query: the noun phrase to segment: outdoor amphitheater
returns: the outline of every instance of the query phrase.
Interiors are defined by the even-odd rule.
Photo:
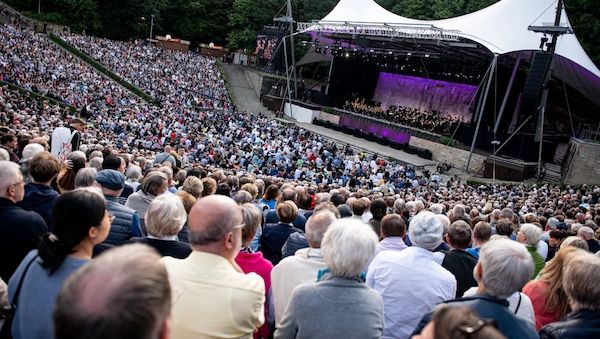
[[[597,47],[600,13],[588,0],[465,0],[461,11],[441,1],[413,0],[266,1],[150,0],[146,2],[30,0],[0,2],[0,257],[0,338],[145,338],[600,338],[600,59]]]

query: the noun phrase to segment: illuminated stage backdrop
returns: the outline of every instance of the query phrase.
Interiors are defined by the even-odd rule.
[[[470,120],[471,115],[468,110],[469,105],[475,96],[477,91],[477,86],[422,78],[398,74],[380,72],[378,81],[372,101],[378,102],[385,109],[392,105],[408,107],[419,109],[425,111],[437,110],[444,115],[452,116],[460,118],[464,121]]]

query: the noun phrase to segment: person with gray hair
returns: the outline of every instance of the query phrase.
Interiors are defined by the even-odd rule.
[[[324,259],[321,253],[321,243],[324,236],[329,227],[337,218],[333,213],[327,210],[316,211],[307,222],[306,227],[306,237],[309,247],[297,250],[294,255],[284,258],[280,263],[276,265],[271,273],[275,316],[276,325],[280,322],[284,311],[295,287],[305,283],[315,282],[318,272],[326,267]]]
[[[147,210],[145,218],[148,236],[143,238],[139,237],[131,238],[130,242],[145,244],[153,248],[162,256],[168,256],[182,259],[188,257],[191,252],[191,248],[187,243],[178,241],[178,235],[187,220],[187,214],[180,198],[174,195],[161,195],[152,201]]]
[[[568,266],[563,269],[563,287],[566,294],[569,299],[572,312],[568,314],[564,320],[547,325],[541,328],[540,333],[540,338],[546,339],[571,338],[600,338],[600,286],[597,281],[600,281],[600,257],[579,250],[572,254]]]
[[[404,199],[401,199],[399,198],[394,201],[393,210],[394,208],[394,213],[401,215],[405,207],[405,203]]]
[[[141,183],[140,184],[140,180],[142,177],[142,171],[141,167],[136,165],[130,164],[126,171],[126,184],[128,184],[132,188],[134,192],[137,190]]]
[[[274,336],[276,339],[299,338],[379,338],[382,334],[384,324],[382,297],[375,291],[367,287],[361,278],[362,268],[366,265],[373,254],[377,243],[377,237],[372,229],[359,220],[342,219],[334,222],[329,228],[322,241],[322,250],[327,269],[320,272],[317,283],[303,285],[296,288],[293,293]],[[323,302],[323,300],[335,300],[335,302]]]
[[[440,214],[444,213],[444,206],[443,204],[435,203],[437,204],[432,204],[430,207],[430,211],[435,214]]]
[[[166,257],[161,258],[167,269],[171,285],[177,293],[172,300],[172,338],[224,338],[250,338],[256,329],[264,323],[265,284],[262,278],[254,273],[245,274],[235,261],[242,244],[242,229],[244,225],[241,207],[230,198],[220,195],[211,195],[200,199],[192,208],[188,216],[189,243],[194,251],[185,259]]]
[[[101,157],[92,157],[89,162],[89,167],[95,168],[98,171],[102,170],[102,164],[104,159]]]
[[[600,245],[596,239],[594,237],[594,230],[587,226],[583,226],[585,227],[581,227],[577,233],[577,235],[587,242],[588,246],[588,251],[592,253],[596,253],[596,252],[600,251]]]
[[[478,284],[478,293],[472,296],[451,300],[439,305],[465,305],[470,307],[483,319],[494,319],[499,331],[508,338],[538,338],[537,333],[532,325],[525,320],[516,316],[514,312],[509,309],[509,304],[506,299],[519,290],[529,281],[534,269],[533,261],[525,246],[509,239],[500,238],[488,242],[481,248],[479,261],[475,267],[473,274]],[[419,334],[430,320],[433,313],[432,311],[424,316],[414,330],[413,335]]]
[[[385,325],[383,338],[408,338],[410,334],[421,318],[437,304],[455,297],[457,285],[455,277],[435,261],[432,251],[442,243],[443,225],[439,218],[430,211],[422,211],[411,219],[409,233],[413,246],[401,251],[383,251],[377,254],[369,266],[366,281],[368,286],[373,288],[382,295],[384,302]]]
[[[30,250],[37,248],[39,242],[44,234],[48,232],[48,228],[45,221],[38,213],[20,208],[16,203],[23,200],[25,189],[24,190],[25,183],[18,164],[4,160],[0,160],[0,259],[0,278],[7,282],[19,264]]]
[[[92,167],[88,167],[81,169],[76,175],[74,184],[76,189],[82,187],[89,187],[93,186],[96,182],[95,178],[97,173],[97,172],[96,168]]]
[[[171,289],[166,270],[155,251],[145,245],[135,244],[113,249],[104,253],[74,273],[66,282],[58,295],[53,317],[56,339],[85,338],[89,339],[112,338],[145,339],[169,339],[169,327],[171,308]]]
[[[529,252],[535,265],[535,268],[531,277],[533,280],[544,267],[544,260],[541,254],[537,251],[537,247],[539,242],[541,238],[542,231],[539,227],[533,224],[526,223],[521,226],[517,235],[517,241],[527,246],[527,249]]]

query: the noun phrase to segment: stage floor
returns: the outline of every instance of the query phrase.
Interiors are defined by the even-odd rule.
[[[431,160],[423,159],[415,155],[391,148],[391,147],[381,145],[375,142],[373,142],[337,131],[323,127],[305,123],[300,123],[288,120],[281,120],[290,123],[294,123],[300,127],[310,131],[324,136],[335,141],[351,145],[356,148],[363,149],[369,152],[377,153],[379,155],[393,159],[399,162],[407,164],[418,168],[422,168],[426,166],[435,166],[436,162]]]

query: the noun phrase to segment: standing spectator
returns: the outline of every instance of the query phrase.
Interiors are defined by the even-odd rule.
[[[159,262],[159,256],[147,246],[139,245],[126,245],[106,252],[76,272],[66,281],[57,298],[54,314],[55,339],[83,338],[90,339],[119,338],[138,339],[165,339],[169,337],[171,302],[171,290],[166,270],[163,264]]]
[[[97,173],[96,177],[96,181],[100,186],[105,198],[106,198],[108,211],[115,217],[111,224],[110,232],[105,242],[110,245],[116,246],[128,243],[130,238],[143,236],[142,235],[138,213],[134,209],[121,205],[118,200],[124,186],[125,177],[119,171],[107,169]]]
[[[442,243],[443,226],[439,218],[431,212],[424,211],[414,216],[410,224],[409,232],[413,246],[401,251],[383,251],[378,254],[370,265],[367,274],[367,285],[373,288],[382,295],[385,307],[385,325],[383,338],[409,338],[410,334],[421,318],[437,304],[454,297],[456,293],[456,280],[452,274],[435,262],[432,251]]]
[[[277,215],[280,221],[278,224],[267,225],[264,229],[260,242],[262,251],[266,259],[270,261],[275,265],[282,259],[282,248],[291,233],[302,232],[301,230],[293,226],[293,222],[296,218],[298,209],[292,201],[285,201],[277,204]]]
[[[452,249],[445,253],[441,266],[453,274],[457,282],[457,286],[456,297],[461,297],[467,289],[478,285],[473,276],[473,270],[478,260],[466,251],[471,241],[472,234],[470,226],[462,220],[458,220],[450,225],[449,231],[447,237],[448,242]]]
[[[520,229],[517,235],[517,241],[527,246],[527,248],[534,262],[535,267],[533,272],[531,278],[532,279],[536,278],[539,272],[543,269],[544,265],[544,260],[537,250],[537,245],[540,240],[541,236],[541,232],[540,228],[535,225],[526,223],[526,224],[521,225]]]
[[[284,311],[295,288],[302,284],[315,282],[319,271],[326,268],[325,262],[321,252],[321,244],[324,236],[329,227],[336,219],[335,215],[328,210],[315,212],[306,224],[306,237],[310,247],[296,251],[295,255],[285,258],[274,267],[271,276],[272,282],[275,316],[276,325],[280,323]]]
[[[441,305],[467,305],[483,319],[491,319],[495,320],[498,330],[509,339],[539,338],[536,332],[528,322],[518,317],[508,308],[509,303],[506,299],[521,288],[528,282],[534,268],[533,261],[526,248],[522,244],[506,239],[502,238],[490,241],[483,246],[480,252],[480,259],[474,271],[475,278],[478,282],[478,295],[448,301]],[[419,334],[431,318],[431,312],[423,317],[415,329],[413,335]]]
[[[535,326],[538,331],[546,324],[558,321],[571,311],[568,299],[564,291],[562,278],[564,270],[567,266],[572,255],[578,249],[574,247],[568,247],[558,252],[554,259],[546,264],[538,279],[530,281],[522,290],[531,300],[534,308],[536,321]]]
[[[480,258],[479,257],[479,252],[481,248],[486,242],[490,240],[492,234],[492,230],[491,225],[484,221],[479,221],[473,229],[472,239],[473,245],[471,248],[467,248],[466,251],[470,254],[476,259]]]
[[[50,185],[52,181],[56,178],[61,166],[59,160],[54,156],[48,152],[40,152],[31,159],[29,166],[29,172],[33,181],[25,185],[25,192],[23,200],[17,203],[18,206],[36,212],[41,215],[49,228],[50,225],[50,215],[55,202],[59,195]]]
[[[600,337],[600,290],[598,282],[600,279],[600,258],[580,250],[573,254],[573,258],[569,261],[569,265],[564,267],[563,280],[563,287],[568,298],[573,311],[567,315],[563,321],[550,324],[544,327],[540,331],[540,338],[544,339],[551,338],[596,338]]]
[[[157,154],[154,160],[153,165],[161,165],[161,166],[167,163],[169,163],[172,168],[176,168],[176,162],[175,157],[171,154],[172,150],[171,146],[167,145],[168,146],[165,146],[162,153]]]
[[[241,204],[244,227],[242,230],[242,246],[240,251],[235,260],[244,273],[248,273],[253,272],[259,275],[263,280],[265,284],[265,319],[268,320],[273,318],[269,311],[269,305],[272,301],[271,292],[271,274],[273,266],[269,261],[264,258],[261,252],[254,252],[248,247],[262,221],[262,215],[255,205],[250,203]],[[273,321],[266,321],[254,334],[254,339],[269,338],[269,323],[273,323]]]
[[[82,133],[85,131],[86,127],[85,123],[82,119],[76,118],[75,118],[70,121],[69,128],[72,134],[71,139],[71,152],[78,151],[81,144],[82,137]]]
[[[587,226],[583,226],[585,227],[582,227],[578,230],[577,235],[586,241],[588,245],[588,251],[594,254],[600,251],[600,245],[596,239],[594,237],[594,230]]]
[[[7,134],[0,137],[0,147],[7,151],[9,155],[10,161],[17,163],[19,162],[19,158],[15,152],[18,148],[18,141],[17,137],[13,134]]]
[[[244,274],[235,262],[242,243],[241,230],[244,226],[241,209],[233,200],[227,197],[214,195],[200,199],[191,210],[189,217],[190,244],[193,250],[188,258],[180,259],[165,257],[161,260],[167,268],[172,288],[177,292],[172,299],[172,339],[207,337],[215,337],[249,338],[255,330],[264,323],[264,312],[265,286],[262,278],[253,273]]]
[[[12,325],[12,334],[14,338],[52,338],[54,333],[52,319],[52,314],[56,298],[63,283],[76,270],[91,260],[94,245],[101,243],[107,237],[110,227],[111,217],[106,208],[106,204],[98,190],[81,189],[65,193],[59,197],[52,212],[51,223],[52,232],[45,235],[38,249],[31,251],[23,260],[8,283],[9,299],[13,302],[18,283],[23,282],[18,296],[18,305]]]
[[[178,241],[178,235],[187,219],[187,214],[180,198],[174,195],[161,195],[152,201],[147,210],[145,219],[148,236],[144,238],[131,238],[130,242],[138,242],[148,245],[153,248],[162,256],[168,256],[181,259],[187,258],[191,252],[191,248],[187,243]]]
[[[406,234],[406,226],[402,217],[396,214],[390,214],[392,215],[387,215],[381,220],[380,235],[382,239],[377,245],[375,254],[385,250],[391,250],[400,251],[406,249],[407,247],[404,241]]]
[[[157,171],[152,171],[145,176],[142,182],[140,190],[130,195],[126,201],[125,206],[135,210],[140,218],[140,223],[143,234],[146,234],[144,219],[147,209],[151,201],[155,199],[158,196],[166,192],[168,187],[168,181],[167,177],[164,173]]]
[[[279,339],[292,338],[378,338],[382,335],[384,323],[382,297],[364,284],[361,273],[374,253],[377,242],[377,237],[371,228],[360,222],[348,219],[334,221],[323,238],[322,249],[327,268],[315,283],[299,286],[293,292],[274,337]],[[334,300],[335,302],[322,302]]]
[[[377,235],[381,240],[381,223],[382,219],[386,216],[387,212],[387,205],[383,199],[375,199],[371,204],[370,209],[372,216],[371,220],[368,221],[369,224],[373,229]]]
[[[48,228],[44,220],[38,213],[31,211],[27,211],[16,205],[24,198],[24,180],[17,164],[6,160],[0,160],[0,259],[0,278],[7,282],[12,275],[19,264],[30,250],[37,248],[43,234],[47,232]]]

